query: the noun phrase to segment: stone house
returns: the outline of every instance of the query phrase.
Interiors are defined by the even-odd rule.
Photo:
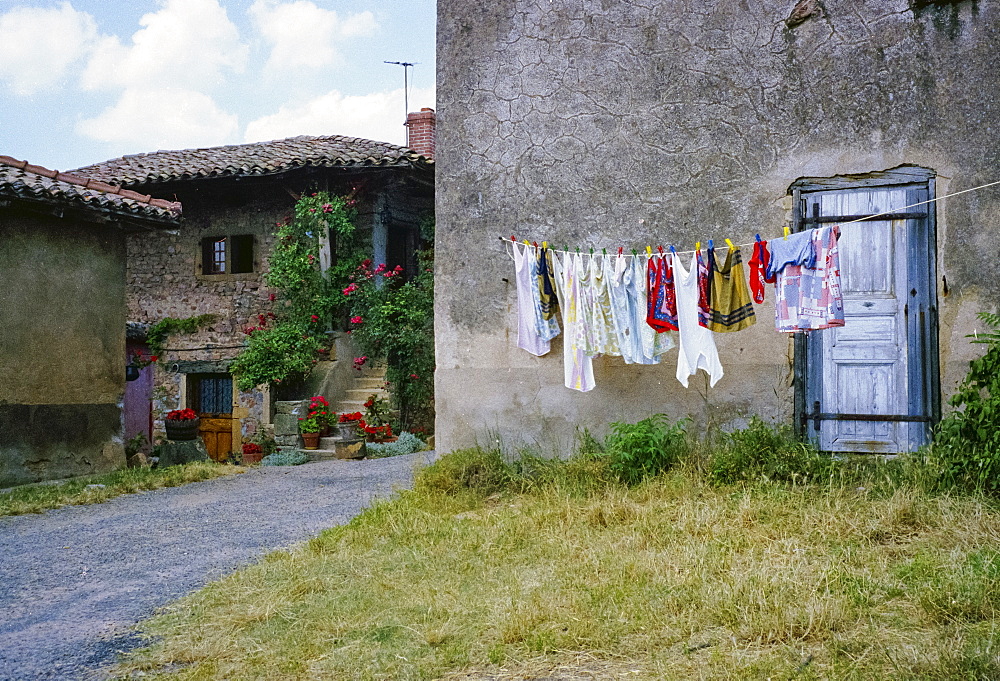
[[[62,173],[0,155],[0,326],[4,329],[0,355],[0,487],[43,480],[106,472],[125,465],[122,431],[122,399],[125,388],[126,240],[132,235],[147,237],[179,226],[181,206],[69,173]]]
[[[828,450],[894,452],[919,447],[978,349],[965,337],[977,328],[976,312],[995,310],[1000,302],[1000,269],[993,262],[1000,211],[1000,187],[990,187],[933,203],[921,203],[1000,180],[1000,74],[994,66],[1000,31],[1000,6],[969,0],[850,0],[658,2],[539,3],[532,0],[502,0],[486,5],[468,0],[441,0],[438,4],[438,105],[441,172],[437,197],[437,445],[447,451],[494,431],[510,441],[568,446],[578,426],[601,432],[613,420],[636,420],[660,411],[674,418],[691,416],[698,431],[737,426],[753,415],[794,426]],[[770,291],[751,329],[715,336],[725,376],[711,389],[701,373],[687,390],[674,378],[676,350],[655,366],[626,365],[617,357],[595,359],[596,389],[583,393],[562,387],[562,344],[540,358],[516,349],[516,296],[512,266],[498,235],[599,252],[673,244],[680,250],[728,238],[739,245],[822,224],[847,222],[840,243],[847,322],[844,328],[794,336],[776,332]],[[863,218],[890,210],[881,220]]]
[[[270,142],[130,155],[77,170],[127,188],[178,200],[185,204],[185,219],[178,229],[168,233],[135,235],[128,240],[127,300],[135,348],[142,349],[143,329],[164,318],[187,319],[204,315],[214,315],[193,332],[171,334],[160,362],[145,369],[132,402],[126,404],[132,429],[153,436],[162,426],[162,410],[179,406],[196,408],[202,415],[202,433],[212,457],[220,460],[239,448],[242,438],[272,420],[272,396],[269,389],[245,393],[238,390],[227,368],[244,343],[244,329],[270,310],[269,293],[263,278],[276,224],[292,214],[294,202],[305,192],[322,190],[356,197],[359,230],[370,235],[375,260],[411,267],[419,240],[419,222],[433,211],[433,160],[409,148],[344,136],[300,137]],[[314,389],[330,396],[347,389],[352,379],[350,337],[334,332],[334,351],[318,368],[319,379]]]

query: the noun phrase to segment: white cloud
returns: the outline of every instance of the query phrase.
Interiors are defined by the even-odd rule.
[[[360,96],[346,96],[335,90],[298,106],[283,106],[274,114],[260,118],[248,124],[244,142],[265,141],[301,135],[341,135],[359,137],[403,145],[405,138],[404,96],[401,88],[387,92],[378,92]],[[425,106],[434,107],[434,88],[410,89],[410,111],[416,111]]]
[[[58,84],[73,64],[84,57],[97,37],[96,23],[88,13],[75,11],[69,2],[63,2],[58,7],[44,8],[18,7],[0,15],[0,80],[7,81],[15,92],[22,95],[29,95]]]
[[[313,69],[331,66],[339,61],[338,43],[350,38],[372,35],[378,29],[373,13],[367,11],[341,18],[336,11],[323,9],[308,0],[295,0],[291,2],[278,2],[274,0],[256,0],[249,10],[249,14],[256,28],[272,49],[264,70],[272,75],[288,70]]]
[[[210,146],[232,143],[237,140],[238,117],[221,110],[209,96],[193,90],[168,89],[126,89],[117,103],[94,118],[82,121],[76,125],[76,133],[96,140],[109,143],[120,149],[148,151]]]
[[[83,86],[88,89],[99,89],[143,86],[200,89],[221,83],[223,70],[242,71],[246,63],[249,48],[242,43],[237,29],[217,0],[160,0],[162,7],[156,12],[141,16],[140,23],[143,27],[132,36],[130,44],[125,45],[115,36],[103,38],[92,55],[83,77]]]

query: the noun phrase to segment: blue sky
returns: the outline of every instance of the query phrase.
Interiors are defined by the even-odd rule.
[[[418,62],[410,72],[410,111],[434,104],[435,0],[0,0],[0,153],[61,171],[129,153],[261,141],[298,135],[342,134],[404,143],[403,68],[384,64],[385,60]]]

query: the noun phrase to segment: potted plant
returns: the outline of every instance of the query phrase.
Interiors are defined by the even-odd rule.
[[[353,413],[345,413],[340,415],[338,421],[338,434],[342,440],[353,440],[357,439],[357,432],[359,428],[363,430],[366,426],[361,412],[355,412]]]
[[[310,450],[318,449],[319,439],[321,437],[322,425],[320,421],[320,416],[316,411],[311,411],[307,417],[299,417],[299,428],[303,441],[305,449]]]
[[[330,435],[330,426],[331,416],[329,413],[329,403],[322,395],[312,396],[310,403],[310,414],[314,413],[319,417],[319,421],[321,425],[321,438]]]
[[[259,464],[264,456],[263,448],[259,444],[251,442],[242,444],[242,463],[245,465]]]
[[[196,411],[190,408],[184,409],[177,409],[169,411],[165,417],[165,424],[166,436],[168,440],[178,440],[183,441],[196,439],[200,425],[200,419]]]
[[[389,442],[393,442],[397,440],[393,433],[390,424],[384,424],[377,426],[369,426],[365,427],[366,438],[370,442],[384,443]]]

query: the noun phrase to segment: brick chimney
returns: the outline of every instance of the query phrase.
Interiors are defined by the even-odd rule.
[[[412,112],[407,115],[407,119],[409,147],[418,153],[429,158],[433,158],[435,153],[436,125],[436,115],[433,108],[423,108],[418,112]]]

